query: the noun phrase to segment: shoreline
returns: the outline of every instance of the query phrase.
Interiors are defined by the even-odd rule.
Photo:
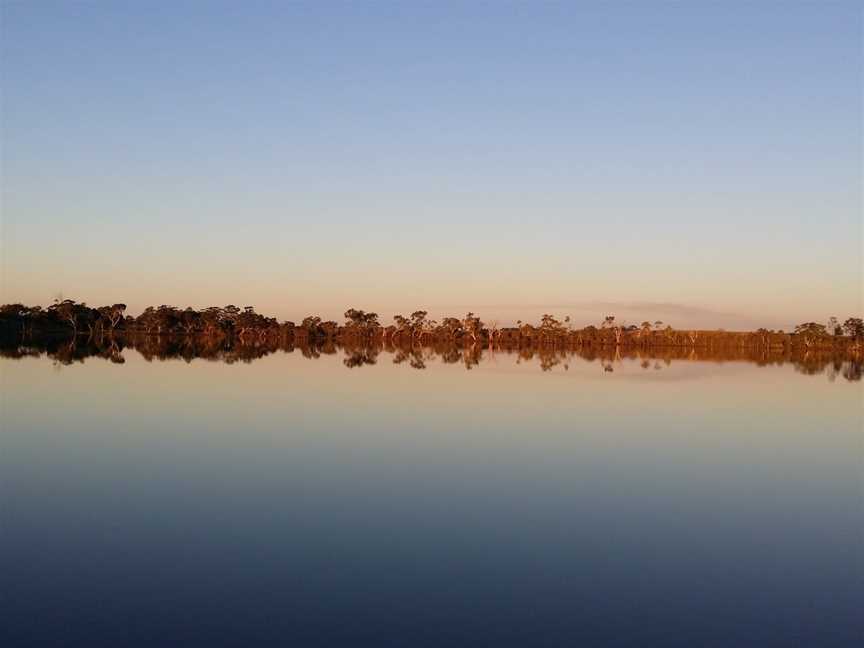
[[[625,348],[746,349],[796,352],[819,350],[858,355],[864,352],[864,321],[851,316],[841,325],[835,317],[826,325],[810,322],[799,325],[794,332],[768,330],[738,331],[695,329],[676,329],[662,322],[643,322],[641,326],[619,324],[612,314],[597,326],[590,324],[578,329],[566,318],[560,320],[546,313],[537,324],[519,322],[516,327],[498,327],[496,323],[486,324],[471,311],[462,318],[446,317],[439,321],[428,319],[426,311],[416,311],[408,317],[396,315],[393,324],[385,326],[379,322],[377,314],[355,309],[346,310],[344,324],[311,315],[298,324],[258,314],[252,307],[211,307],[201,310],[175,308],[170,306],[150,307],[136,317],[127,314],[124,303],[92,308],[72,300],[64,300],[47,308],[14,304],[0,305],[0,337],[11,344],[16,341],[102,339],[123,336],[138,338],[177,337],[245,345],[269,342],[315,345],[330,341],[353,345],[385,343],[401,346],[449,344],[459,347],[500,347]]]

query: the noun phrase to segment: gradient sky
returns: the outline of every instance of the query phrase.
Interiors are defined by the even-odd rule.
[[[610,311],[637,321],[657,317],[678,326],[777,327],[862,313],[862,72],[864,16],[860,3],[479,4],[190,2],[106,3],[0,3],[0,66],[2,70],[2,273],[0,300],[47,304],[59,294],[95,304],[125,301],[135,313],[147,305],[253,304],[261,311],[296,320],[313,311],[335,319],[350,305],[386,315],[422,307],[432,312],[476,310],[489,319],[535,318],[547,310],[587,323]]]

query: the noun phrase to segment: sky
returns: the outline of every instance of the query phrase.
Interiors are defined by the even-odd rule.
[[[6,2],[0,8],[0,301],[47,305],[60,295],[95,304],[125,302],[134,314],[148,305],[253,305],[261,312],[296,321],[311,313],[338,319],[349,306],[391,315],[423,308],[435,316],[473,311],[504,324],[549,312],[587,325],[610,313],[633,323],[657,319],[680,327],[788,328],[799,322],[862,314],[862,191],[864,12],[860,3],[520,3]]]

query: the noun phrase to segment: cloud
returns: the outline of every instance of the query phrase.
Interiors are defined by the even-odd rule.
[[[739,313],[721,311],[704,307],[667,302],[652,302],[648,301],[632,302],[611,302],[595,301],[593,302],[583,302],[579,305],[589,310],[602,309],[637,311],[649,311],[653,313],[662,313],[674,317],[706,317],[722,319],[732,318],[737,319],[749,317]]]
[[[481,314],[492,311],[500,313],[530,313],[529,317],[539,317],[541,313],[550,312],[558,315],[571,314],[577,321],[598,322],[604,315],[615,315],[617,320],[623,323],[638,323],[644,320],[654,321],[659,320],[678,327],[709,328],[757,328],[761,326],[776,328],[781,325],[774,322],[768,322],[743,313],[724,311],[701,306],[669,302],[637,301],[613,301],[592,300],[588,301],[568,301],[532,304],[496,304],[474,305],[470,308]],[[453,305],[446,308],[465,309],[465,305]],[[576,317],[577,312],[586,317]]]

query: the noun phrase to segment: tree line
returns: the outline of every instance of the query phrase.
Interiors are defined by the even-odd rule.
[[[166,305],[147,307],[139,316],[131,316],[123,303],[94,307],[69,299],[62,299],[47,307],[6,304],[0,307],[0,331],[6,336],[29,338],[50,336],[95,337],[131,335],[140,336],[193,336],[251,342],[269,339],[288,339],[301,344],[333,339],[355,342],[391,340],[401,345],[426,345],[438,342],[454,343],[459,345],[649,347],[659,346],[714,347],[732,346],[781,348],[785,347],[816,348],[839,347],[857,352],[864,349],[864,321],[859,317],[850,317],[842,322],[833,316],[826,323],[804,322],[790,332],[761,328],[755,331],[737,332],[675,329],[662,321],[644,321],[637,325],[619,322],[613,314],[596,323],[576,329],[568,316],[560,320],[551,314],[544,314],[536,324],[519,321],[512,327],[500,327],[496,321],[485,322],[471,311],[462,317],[446,316],[439,321],[429,317],[428,311],[418,310],[408,315],[397,314],[390,325],[381,324],[376,313],[353,308],[346,310],[343,323],[310,315],[297,324],[256,313],[254,307],[213,306],[202,309],[180,308]]]

